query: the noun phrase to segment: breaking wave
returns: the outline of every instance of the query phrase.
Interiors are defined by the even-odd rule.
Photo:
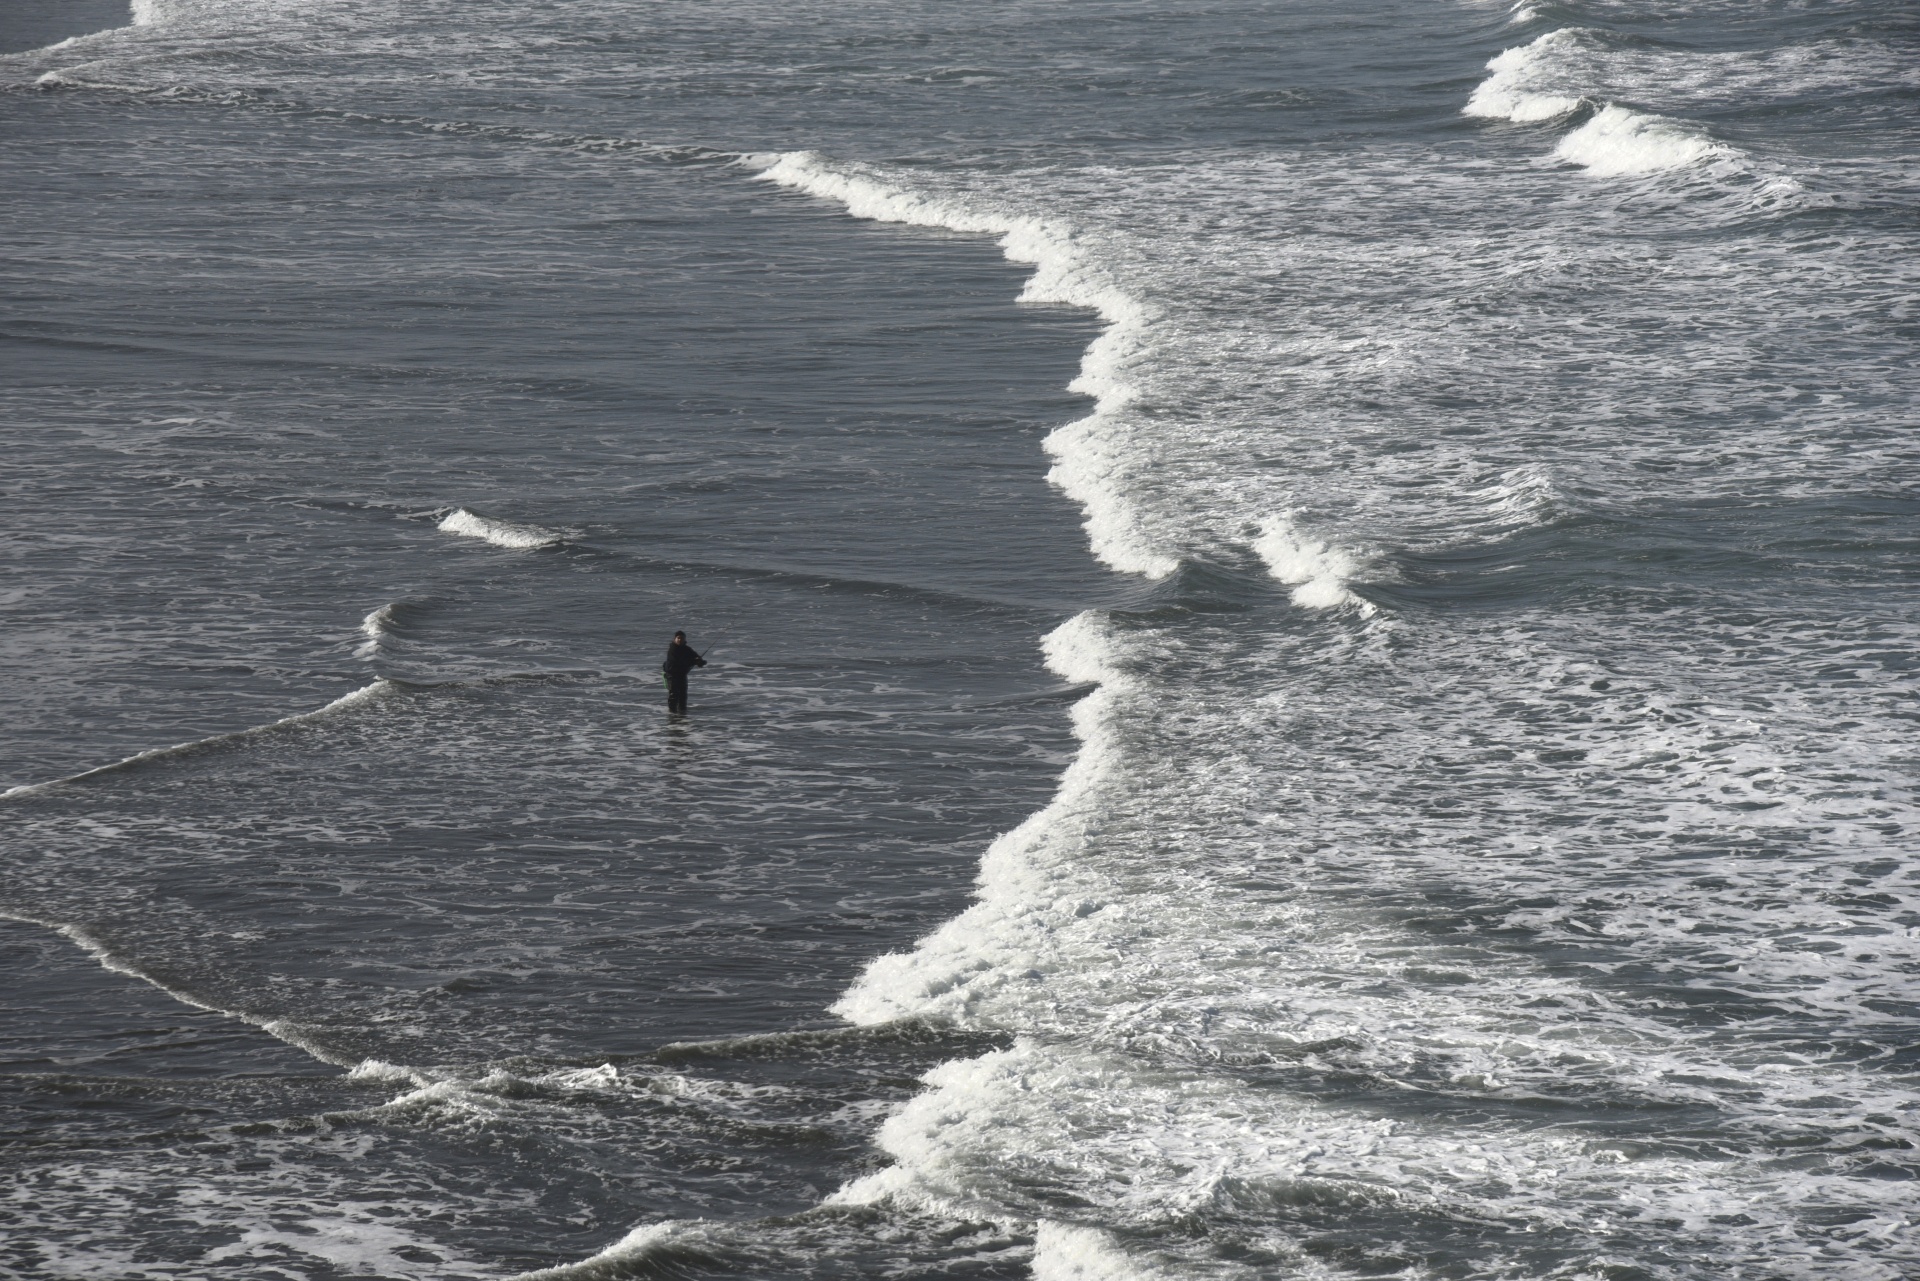
[[[1024,968],[1010,962],[1034,951],[1033,940],[1050,932],[1057,918],[1075,919],[1102,907],[1102,897],[1091,883],[1075,884],[1080,872],[1073,864],[1075,822],[1109,773],[1113,757],[1112,728],[1115,705],[1128,682],[1115,660],[1103,616],[1089,611],[1073,618],[1042,639],[1048,668],[1069,681],[1099,686],[1072,708],[1072,724],[1081,746],[1049,805],[994,841],[981,862],[975,904],[920,942],[913,951],[877,957],[830,1011],[856,1024],[873,1025],[909,1018],[959,1021],[985,987],[1002,983]]]
[[[1554,155],[1585,167],[1596,176],[1606,177],[1650,173],[1682,168],[1711,157],[1738,157],[1739,152],[1682,123],[1664,117],[1646,115],[1609,104],[1559,142]]]
[[[380,652],[383,642],[388,638],[394,619],[395,603],[388,603],[368,613],[363,619],[359,629],[367,639],[355,649],[355,657],[369,660]]]
[[[1161,579],[1178,568],[1179,556],[1149,532],[1123,481],[1130,464],[1103,429],[1136,394],[1124,375],[1126,364],[1144,343],[1148,309],[1117,286],[1078,249],[1074,230],[1064,222],[1016,215],[959,199],[941,199],[919,194],[871,167],[834,164],[816,152],[803,151],[745,158],[760,167],[759,178],[842,204],[855,218],[995,236],[1007,260],[1035,267],[1019,298],[1024,302],[1084,307],[1097,313],[1108,326],[1084,354],[1081,371],[1069,388],[1095,399],[1092,414],[1052,431],[1044,445],[1055,461],[1048,478],[1082,507],[1091,548],[1101,560],[1119,571]]]
[[[1578,95],[1550,91],[1543,86],[1546,64],[1552,52],[1572,43],[1576,34],[1569,28],[1548,33],[1528,45],[1507,49],[1488,62],[1487,69],[1491,74],[1473,91],[1461,113],[1469,117],[1524,122],[1555,121],[1587,105],[1586,99]]]
[[[534,1270],[514,1275],[507,1281],[610,1281],[614,1278],[631,1276],[635,1267],[660,1254],[670,1245],[681,1225],[670,1221],[637,1227],[607,1248],[585,1259],[572,1263]]]
[[[1375,607],[1352,594],[1348,585],[1362,567],[1353,554],[1300,532],[1287,517],[1273,517],[1263,523],[1261,535],[1254,546],[1275,579],[1294,586],[1290,597],[1296,605],[1306,608],[1323,609],[1356,604],[1366,616],[1375,612]]]
[[[556,546],[565,541],[565,535],[555,530],[485,517],[459,507],[441,519],[435,527],[441,531],[464,537],[479,539],[501,548],[520,550],[538,549]]]
[[[1613,65],[1628,55],[1607,48],[1604,33],[1578,28],[1560,28],[1528,44],[1503,51],[1486,64],[1490,74],[1478,85],[1461,111],[1466,116],[1522,123],[1555,123],[1589,108],[1593,114],[1559,141],[1554,156],[1581,166],[1597,177],[1636,175],[1681,169],[1710,158],[1740,159],[1739,150],[1714,139],[1698,126],[1664,116],[1633,110],[1604,99]]]

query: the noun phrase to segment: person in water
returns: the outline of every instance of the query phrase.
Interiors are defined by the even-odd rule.
[[[688,645],[684,632],[675,632],[662,665],[668,692],[668,709],[670,714],[683,715],[687,712],[688,694],[688,675],[693,668],[706,666],[706,661]]]

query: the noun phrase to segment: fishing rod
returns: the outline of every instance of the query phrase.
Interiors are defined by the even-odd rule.
[[[735,630],[734,628],[730,627],[716,633],[716,639],[711,643],[706,651],[695,651],[697,656],[704,659]]]

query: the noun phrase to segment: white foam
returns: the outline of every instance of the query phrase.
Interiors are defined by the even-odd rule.
[[[16,786],[0,793],[0,799],[33,794],[173,756],[186,754],[311,722],[382,696],[396,688],[383,678],[348,693],[313,711],[295,714],[264,725],[144,751],[111,763],[57,779]]]
[[[405,1084],[413,1088],[420,1088],[430,1084],[430,1080],[415,1069],[383,1060],[365,1059],[354,1065],[348,1073],[348,1079],[356,1081]]]
[[[554,1085],[572,1089],[602,1091],[613,1090],[625,1082],[619,1070],[611,1064],[602,1064],[594,1067],[559,1070],[546,1074],[543,1079]],[[652,1091],[680,1094],[688,1093],[685,1078],[670,1076],[665,1078],[651,1078],[649,1084],[656,1085],[664,1079],[674,1083],[666,1088]]]
[[[1087,611],[1071,618],[1041,638],[1043,657],[1049,670],[1071,682],[1115,685],[1124,682],[1124,677],[1117,669],[1116,649],[1103,615],[1095,611]]]
[[[1236,630],[1224,625],[1183,649],[1182,628],[1121,626],[1088,613],[1047,639],[1050,667],[1103,685],[1074,709],[1082,752],[1051,805],[988,853],[976,905],[907,954],[874,964],[838,1009],[857,1022],[912,1015],[1015,1034],[1013,1048],[938,1067],[876,1137],[895,1165],[841,1189],[835,1204],[891,1203],[1001,1222],[1042,1222],[1068,1202],[1085,1227],[1036,1253],[1035,1274],[1125,1276],[1157,1262],[1126,1257],[1118,1240],[1165,1237],[1196,1217],[1307,1203],[1505,1223],[1515,1232],[1644,1232],[1651,1253],[1710,1234],[1730,1268],[1820,1248],[1801,1220],[1809,1207],[1845,1202],[1897,1223],[1901,1192],[1837,1168],[1783,1170],[1764,1155],[1721,1161],[1598,1143],[1577,1128],[1539,1124],[1508,1101],[1541,1097],[1618,1109],[1691,1103],[1750,1126],[1896,1128],[1898,1086],[1867,1066],[1776,1053],[1763,1029],[1742,1045],[1506,949],[1403,929],[1381,900],[1421,906],[1430,885],[1492,907],[1498,927],[1606,942],[1676,966],[1710,954],[1724,981],[1849,1020],[1915,945],[1890,904],[1872,930],[1823,906],[1799,845],[1663,859],[1647,839],[1622,840],[1614,817],[1673,833],[1731,830],[1796,785],[1788,755],[1815,736],[1729,708],[1683,736],[1676,705],[1639,709],[1583,661],[1556,666],[1544,643],[1500,617],[1410,633],[1375,662],[1349,649],[1270,648],[1235,665],[1271,692],[1262,699],[1243,681],[1214,692],[1175,676]],[[1321,1092],[1324,1072],[1375,1075],[1409,1094],[1499,1100],[1473,1121],[1448,1108],[1375,1110]],[[1648,646],[1660,629],[1639,618],[1576,621],[1560,639],[1579,657],[1606,626],[1637,684],[1676,665]],[[1545,467],[1526,463],[1460,486],[1478,502],[1527,514],[1553,490]],[[1903,831],[1912,803],[1887,804],[1886,774],[1868,784],[1879,817]],[[1538,768],[1571,743],[1597,758],[1595,774]],[[1863,859],[1899,850],[1863,827],[1845,842]],[[1865,947],[1867,988],[1840,986],[1846,953]],[[1531,851],[1503,854],[1492,838],[1510,825],[1527,833]],[[1692,662],[1702,639],[1692,620],[1672,634]],[[1221,1063],[1264,1063],[1272,1074],[1254,1085]],[[1875,889],[1897,886],[1905,865],[1888,857]],[[1842,944],[1829,956],[1800,947],[1814,933]],[[1802,830],[1838,820],[1822,800]],[[1550,909],[1520,908],[1535,887]]]
[[[79,49],[104,36],[127,29],[126,27],[111,27],[70,36],[40,48],[23,52],[42,55],[56,52]],[[62,83],[56,74],[49,73],[41,76],[36,82],[37,86],[50,88],[59,87]]]
[[[502,548],[521,550],[545,548],[557,545],[564,541],[564,535],[554,530],[484,517],[464,508],[458,508],[439,521],[436,527],[442,532],[479,539]]]
[[[1109,1234],[1098,1230],[1043,1220],[1037,1227],[1032,1265],[1033,1281],[1154,1281],[1158,1274],[1138,1264],[1124,1253]]]
[[[83,927],[36,920],[26,917],[7,914],[9,918],[48,928],[66,938],[85,952],[103,969],[147,983],[182,1004],[209,1012],[227,1014],[232,1013],[205,1003],[189,995],[170,988],[113,954],[102,941]]]
[[[747,164],[764,165],[757,177],[842,204],[853,217],[994,236],[1008,260],[1035,267],[1020,296],[1022,302],[1083,307],[1095,311],[1108,327],[1089,347],[1071,388],[1095,399],[1093,414],[1051,432],[1044,445],[1055,461],[1048,478],[1083,508],[1090,545],[1095,555],[1115,569],[1152,578],[1166,577],[1178,567],[1178,555],[1151,531],[1129,494],[1126,478],[1139,459],[1118,445],[1109,429],[1114,415],[1134,397],[1124,369],[1143,343],[1150,318],[1146,308],[1112,282],[1079,251],[1074,230],[1064,222],[1012,214],[994,206],[926,195],[877,170],[835,165],[817,153],[809,151],[747,157]]]
[[[1290,599],[1303,608],[1324,609],[1356,604],[1366,616],[1375,613],[1374,606],[1351,593],[1347,586],[1361,566],[1351,553],[1300,532],[1287,516],[1274,516],[1263,522],[1261,533],[1253,547],[1267,564],[1272,577],[1295,586]]]
[[[79,89],[91,89],[135,93],[144,92],[143,86],[82,79],[70,69],[66,71],[48,71],[39,76],[34,82],[36,88],[47,90],[66,88]]]
[[[1712,157],[1735,157],[1738,150],[1709,138],[1695,128],[1661,116],[1648,115],[1609,105],[1561,140],[1554,153],[1558,157],[1583,166],[1596,176],[1617,176],[1650,173],[1678,169]]]
[[[1499,108],[1508,101],[1524,104],[1533,97],[1553,97],[1602,105],[1609,102],[1665,113],[1715,109],[1734,102],[1746,108],[1799,101],[1824,93],[1859,93],[1920,86],[1920,67],[1895,45],[1843,37],[1771,48],[1718,51],[1627,43],[1606,29],[1562,28],[1543,34],[1528,45],[1506,50],[1488,63],[1490,75],[1473,95],[1481,107],[1466,114],[1520,119]]]

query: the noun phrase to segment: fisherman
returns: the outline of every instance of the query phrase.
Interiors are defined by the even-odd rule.
[[[673,636],[662,666],[662,670],[668,692],[668,709],[671,715],[685,715],[688,703],[688,674],[695,667],[704,667],[707,661],[691,648],[683,631],[677,631]]]

